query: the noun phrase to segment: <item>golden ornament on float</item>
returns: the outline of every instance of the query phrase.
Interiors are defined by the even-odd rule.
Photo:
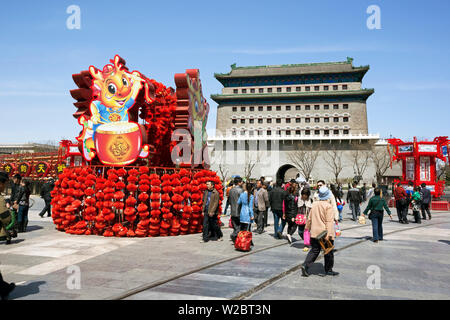
[[[114,122],[101,125],[96,131],[95,138],[95,147],[99,158],[102,163],[108,165],[120,166],[127,165],[135,161],[139,155],[142,145],[142,138],[139,127],[136,123],[126,122]]]

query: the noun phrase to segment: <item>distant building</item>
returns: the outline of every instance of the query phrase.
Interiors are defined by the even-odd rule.
[[[368,150],[380,139],[378,134],[369,134],[366,102],[375,90],[362,88],[362,80],[370,66],[354,67],[352,57],[343,62],[337,62],[241,67],[232,64],[230,73],[216,73],[215,77],[224,87],[221,94],[215,94],[210,97],[218,104],[217,111],[216,136],[209,138],[212,168],[217,170],[218,165],[222,163],[229,168],[230,174],[242,174],[248,165],[247,159],[259,156],[259,163],[253,168],[252,177],[265,176],[287,180],[296,176],[298,169],[290,159],[296,150],[307,148],[321,151],[313,172],[314,179],[331,179],[334,175],[328,170],[324,156],[327,151],[336,149],[344,152],[343,161],[345,165],[340,177],[345,178],[352,178],[356,175],[351,162],[350,152],[355,149]],[[374,170],[369,166],[365,175],[365,180],[373,180]],[[261,149],[280,152],[273,158],[269,158],[266,153],[260,153]],[[230,159],[235,158],[238,163],[225,165],[225,158]]]
[[[0,144],[0,155],[15,154],[21,154],[32,153],[58,151],[59,145],[57,146],[47,144],[29,143],[27,144]]]

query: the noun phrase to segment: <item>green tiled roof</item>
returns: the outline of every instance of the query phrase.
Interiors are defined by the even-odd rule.
[[[374,93],[374,89],[362,89],[360,90],[352,90],[329,92],[304,92],[282,93],[244,94],[233,94],[225,95],[219,94],[211,95],[211,99],[217,102],[222,101],[233,99],[233,100],[240,99],[253,99],[276,98],[288,98],[303,97],[326,96],[346,96],[361,95],[369,97],[370,95]]]
[[[226,78],[235,76],[240,77],[246,76],[241,74],[237,75],[232,75],[233,71],[250,71],[258,69],[278,69],[283,68],[288,69],[295,68],[316,67],[314,66],[321,67],[343,66],[350,65],[351,69],[343,71],[342,72],[363,71],[367,71],[371,67],[367,66],[354,67],[352,64],[354,58],[347,57],[347,61],[333,62],[312,63],[298,64],[293,64],[271,65],[251,66],[237,67],[235,63],[231,65],[231,71],[228,73],[216,73],[213,75],[217,78]],[[304,73],[314,73],[314,69],[310,71]],[[324,72],[320,70],[317,71],[320,73]],[[333,71],[325,71],[325,72],[333,72]],[[249,76],[255,76],[254,74]],[[341,71],[334,71],[336,72],[340,72]]]

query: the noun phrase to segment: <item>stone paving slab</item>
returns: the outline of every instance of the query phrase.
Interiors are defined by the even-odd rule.
[[[377,244],[367,242],[335,253],[335,270],[341,273],[336,277],[321,277],[314,275],[307,278],[301,277],[301,272],[296,272],[276,282],[253,295],[249,299],[279,299],[282,292],[294,299],[316,299],[321,296],[327,299],[450,299],[450,276],[447,271],[450,260],[450,249],[449,245],[435,241],[420,241],[424,238],[440,237],[435,229],[441,229],[445,235],[450,228],[450,222],[437,227],[422,228],[410,230],[395,234],[396,238],[403,235],[407,236],[421,231],[421,237],[414,240],[393,240],[390,235],[385,236],[388,241]],[[366,284],[369,275],[366,271],[369,265],[377,265],[381,271],[381,289],[369,289]],[[435,256],[442,257],[446,254],[446,261],[437,260]],[[416,250],[408,249],[402,250],[398,247],[415,247]],[[323,264],[322,260],[317,264]],[[391,247],[391,243],[396,245]]]
[[[305,256],[302,241],[298,241],[289,246],[286,240],[277,240],[273,238],[273,225],[269,226],[266,233],[254,236],[254,251],[276,245],[287,244],[247,256],[235,250],[228,238],[231,230],[223,227],[225,242],[200,243],[200,234],[174,237],[140,238],[107,238],[95,236],[77,236],[58,232],[48,218],[41,219],[38,215],[40,202],[38,198],[30,212],[29,232],[19,234],[19,238],[12,246],[4,246],[0,243],[0,267],[6,280],[21,283],[12,298],[21,299],[107,299],[144,284],[156,283],[205,266],[230,258],[238,259],[205,269],[170,282],[164,293],[154,290],[148,290],[138,294],[141,299],[172,299],[176,297],[183,299],[214,299],[214,290],[208,289],[214,282],[216,287],[224,286],[224,290],[217,295],[218,298],[230,298],[301,262]],[[347,219],[340,226],[344,229],[343,236],[336,241],[337,249],[371,236],[371,225],[361,227],[356,223]],[[81,290],[68,290],[66,283],[68,278],[67,269],[71,264],[75,264],[81,268]],[[434,233],[428,241],[450,241],[446,228],[433,227]],[[431,259],[436,258],[448,267],[448,260],[443,252],[434,250]],[[411,227],[392,222],[385,222],[386,232],[399,228]],[[392,244],[397,251],[406,244],[402,242],[386,241],[383,245]],[[450,216],[446,213],[437,213],[431,223]],[[395,252],[384,254],[390,259],[399,260]],[[358,250],[353,255],[349,253],[348,258],[358,262]],[[393,265],[402,272],[403,263]],[[440,281],[446,277],[441,271],[438,276]],[[269,214],[269,224],[273,223],[273,216]],[[196,287],[195,293],[185,288]],[[447,242],[439,242],[444,246],[449,247]],[[223,222],[227,225],[228,218],[223,218]],[[401,233],[394,235],[401,240]],[[176,287],[182,291],[176,293]],[[160,290],[162,286],[154,288]]]

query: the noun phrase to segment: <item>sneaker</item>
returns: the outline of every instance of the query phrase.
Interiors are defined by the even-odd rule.
[[[306,266],[302,265],[301,268],[303,278],[304,277],[308,277],[310,274],[309,274]]]
[[[331,271],[329,271],[325,273],[325,275],[330,276],[335,276],[339,275],[339,272]]]
[[[39,214],[40,217],[43,218],[44,218],[44,215]]]
[[[278,238],[281,239],[283,238],[283,236],[281,232],[277,232]]]
[[[202,239],[200,242],[201,243],[205,243],[208,242]]]
[[[378,243],[378,240],[375,240],[372,242],[377,243]]]
[[[290,234],[287,234],[287,239],[290,244],[292,244],[292,238]]]
[[[218,241],[223,241],[223,237],[222,237],[218,239],[216,240]]]

